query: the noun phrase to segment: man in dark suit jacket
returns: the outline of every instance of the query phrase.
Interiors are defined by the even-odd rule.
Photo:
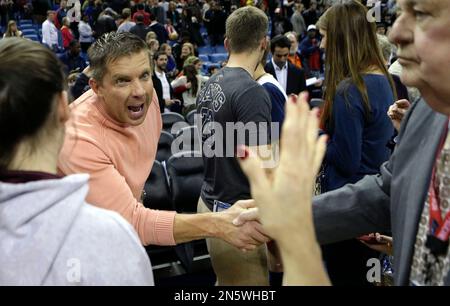
[[[147,34],[150,30],[149,28],[145,26],[144,21],[144,16],[142,15],[137,15],[136,18],[136,26],[135,24],[132,28],[131,26],[130,32],[136,35],[145,41],[146,40],[146,36]]]
[[[155,16],[152,14],[150,14],[150,23],[149,28],[148,26],[149,31],[154,31],[157,36],[157,40],[159,41],[160,45],[167,42],[168,38],[168,34],[164,26],[156,20],[156,16]]]
[[[272,74],[276,78],[287,95],[294,94],[298,94],[301,92],[306,90],[306,83],[304,71],[296,67],[288,61],[291,43],[287,37],[283,35],[276,35],[271,41],[271,48],[272,58],[265,66],[265,72]]]

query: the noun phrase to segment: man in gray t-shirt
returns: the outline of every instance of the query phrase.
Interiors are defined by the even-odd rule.
[[[215,200],[231,204],[239,200],[250,198],[250,188],[247,178],[243,173],[235,157],[236,146],[245,144],[249,146],[270,144],[271,101],[263,87],[256,83],[251,76],[245,69],[238,67],[224,67],[209,80],[197,98],[198,111],[202,125],[202,143],[204,152],[203,156],[205,167],[205,177],[201,192],[201,198],[211,211]],[[212,128],[214,126],[220,127],[223,132],[219,133]]]
[[[228,64],[208,81],[197,97],[197,112],[201,119],[202,152],[205,166],[205,175],[198,207],[198,212],[219,211],[226,209],[237,201],[251,198],[248,180],[241,170],[235,156],[237,145],[258,146],[270,145],[271,101],[263,87],[253,80],[253,75],[268,46],[266,35],[269,21],[263,11],[253,7],[243,7],[233,12],[226,21],[226,34],[225,45],[229,53]],[[249,252],[242,252],[225,243],[215,239],[207,239],[208,248],[214,270],[217,276],[217,285],[269,285],[265,245]],[[261,227],[261,241],[265,238]]]

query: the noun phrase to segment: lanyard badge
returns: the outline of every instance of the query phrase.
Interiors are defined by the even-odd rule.
[[[449,244],[450,228],[450,210],[446,215],[444,219],[442,217],[442,213],[441,208],[440,201],[437,195],[439,191],[438,186],[436,186],[436,165],[433,169],[431,182],[429,190],[430,219],[429,228],[429,233],[427,236],[426,247],[428,247],[433,254],[437,256],[446,254],[448,249]],[[443,147],[447,136],[448,128],[442,140],[438,152],[438,158]]]

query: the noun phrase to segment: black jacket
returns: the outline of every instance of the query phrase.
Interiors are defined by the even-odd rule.
[[[288,69],[287,78],[286,93],[287,95],[294,94],[298,94],[303,91],[307,90],[306,83],[305,74],[303,70],[296,67],[288,61]],[[271,60],[265,64],[265,72],[272,74],[275,79],[277,79],[274,67]]]
[[[132,33],[136,35],[141,38],[141,39],[145,41],[147,33],[151,30],[142,23],[138,23],[130,29],[130,33]]]

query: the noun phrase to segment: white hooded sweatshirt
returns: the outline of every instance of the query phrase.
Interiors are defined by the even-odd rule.
[[[49,179],[16,184],[0,182],[0,285],[153,285],[153,275],[149,259],[134,229],[117,213],[98,208],[85,203],[85,198],[88,191],[88,174],[77,174],[58,179]]]

